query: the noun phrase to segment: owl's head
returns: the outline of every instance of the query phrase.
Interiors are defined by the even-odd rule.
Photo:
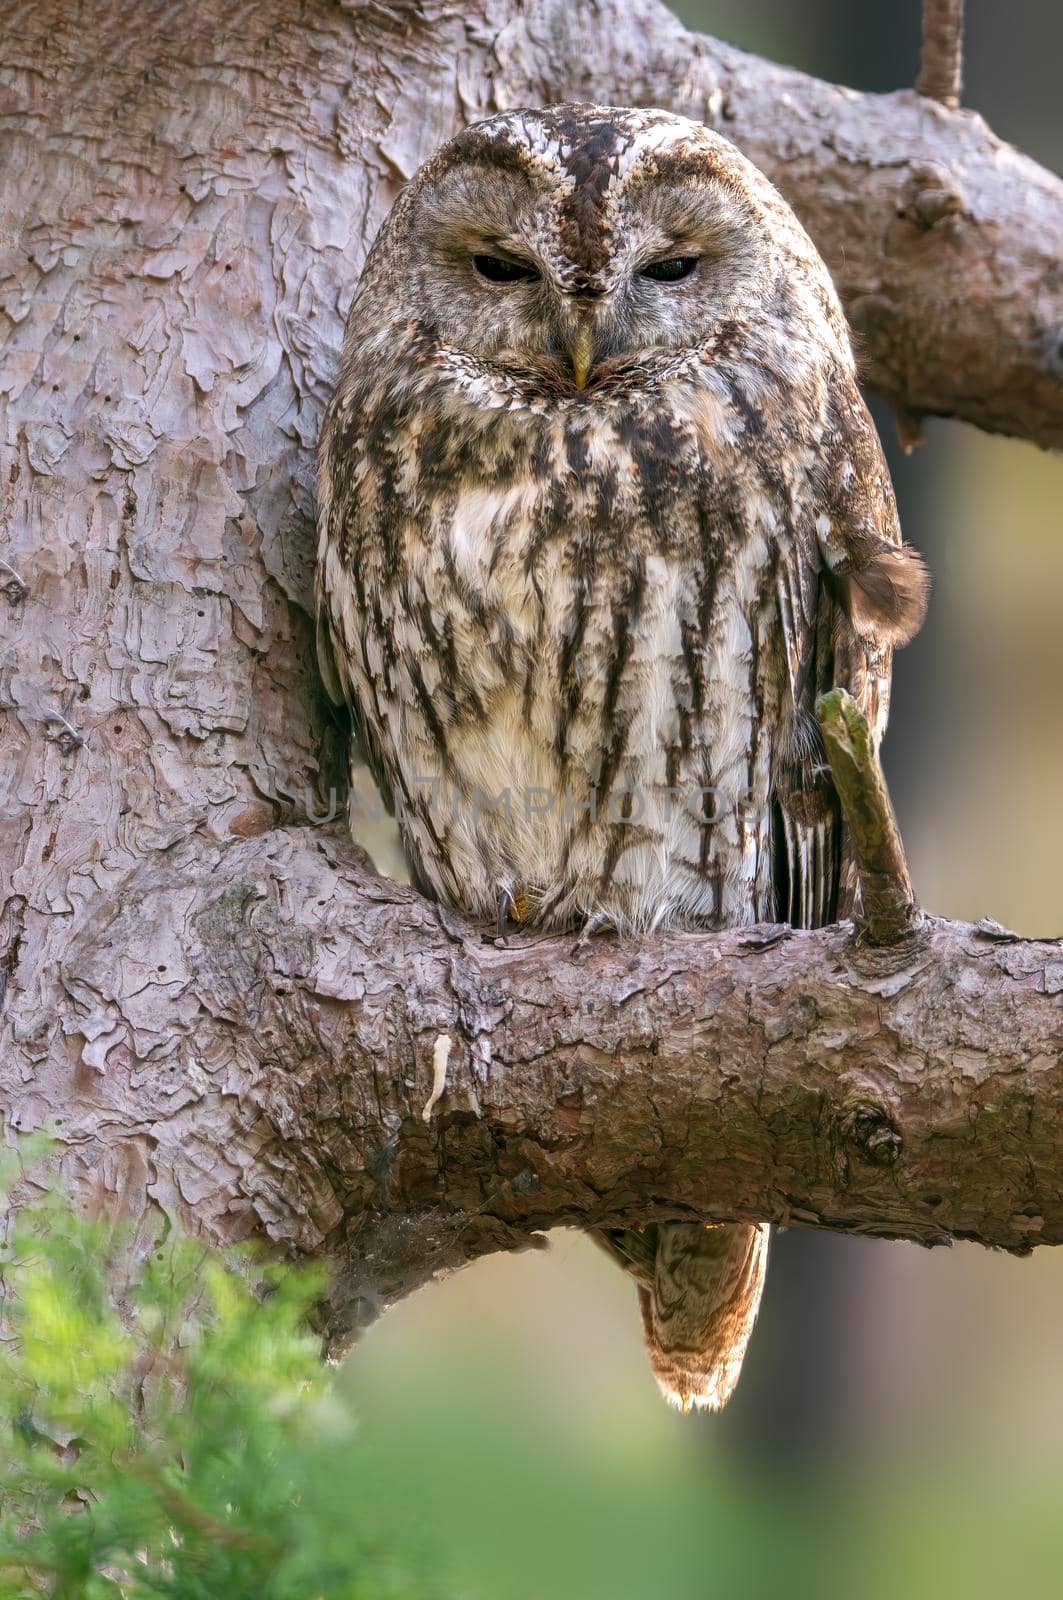
[[[753,328],[777,318],[792,342],[804,318],[821,346],[826,334],[840,360],[849,355],[844,323],[825,267],[793,214],[767,180],[727,141],[700,124],[664,112],[577,105],[505,113],[465,129],[422,168],[387,219],[364,273],[376,315],[384,302],[395,321],[416,325],[432,342],[493,374],[588,399],[629,372],[643,381],[683,352],[699,350],[728,321]]]

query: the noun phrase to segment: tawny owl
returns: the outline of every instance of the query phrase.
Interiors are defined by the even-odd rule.
[[[787,204],[731,144],[703,126],[663,112],[582,105],[508,112],[465,130],[423,167],[397,201],[368,258],[348,321],[338,384],[320,443],[319,605],[330,686],[354,706],[362,740],[397,813],[416,878],[427,891],[474,917],[538,927],[645,933],[668,926],[721,928],[779,918],[807,928],[832,920],[849,901],[841,824],[813,717],[817,692],[843,683],[859,698],[880,735],[886,717],[890,650],[916,631],[926,602],[923,565],[900,540],[888,469],[858,389],[846,323],[826,268]],[[768,1246],[765,1226],[682,1222],[602,1235],[637,1280],[653,1367],[664,1392],[682,1407],[722,1405],[733,1388],[759,1304]]]

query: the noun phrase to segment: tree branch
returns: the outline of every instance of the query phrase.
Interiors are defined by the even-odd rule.
[[[158,1206],[219,1240],[253,1236],[337,1262],[336,1330],[432,1271],[563,1222],[625,1225],[660,1216],[755,1217],[922,1239],[972,1237],[1011,1249],[1063,1238],[1059,945],[1013,942],[1000,931],[928,922],[924,941],[876,952],[843,928],[797,935],[775,929],[571,951],[547,940],[499,950],[411,893],[368,874],[349,843],[297,824],[341,769],[346,730],[328,722],[313,661],[311,452],[358,263],[402,180],[464,121],[506,106],[576,97],[670,106],[718,126],[776,180],[826,255],[863,343],[867,378],[908,418],[935,411],[1053,445],[1063,442],[1063,184],[995,139],[980,120],[917,95],[859,96],[686,32],[658,0],[356,4],[252,0],[230,19],[213,0],[106,1],[77,13],[63,0],[5,8],[0,224],[4,274],[3,603],[13,625],[3,659],[0,1112],[6,1130],[61,1121],[64,1173],[95,1204],[140,1216]],[[437,1075],[447,1086],[427,1125],[421,1118]]]
[[[960,106],[962,88],[965,0],[923,0],[921,53],[920,70],[916,86],[919,93],[937,101],[951,110]]]
[[[217,1237],[258,1231],[289,1247],[329,1256],[338,1267],[332,1331],[336,1339],[432,1273],[493,1249],[518,1247],[558,1224],[623,1226],[666,1217],[749,1218],[933,1242],[965,1237],[1014,1250],[1063,1241],[1063,946],[1015,939],[998,929],[929,921],[924,940],[877,952],[854,940],[847,924],[810,934],[775,928],[596,945],[575,957],[569,939],[522,940],[502,948],[406,889],[370,874],[355,847],[328,830],[295,829],[215,847],[193,841],[143,869],[120,905],[80,936],[63,968],[63,983],[87,1024],[70,1045],[85,1059],[102,1013],[110,1018],[105,1107],[90,1096],[63,1132],[76,1151],[97,1141],[121,1159],[113,1128],[150,1133],[154,1197]],[[451,1038],[446,1091],[427,1127],[420,1114],[432,1091],[437,1040]]]
[[[918,418],[927,414],[959,417],[991,432],[1018,434],[1050,447],[1063,441],[1063,182],[995,137],[976,113],[950,110],[912,89],[876,96],[838,87],[744,53],[718,40],[686,32],[657,0],[602,0],[594,7],[572,8],[563,0],[540,0],[492,46],[500,64],[490,94],[506,105],[569,98],[657,104],[703,119],[733,140],[777,184],[805,224],[832,271],[859,340],[864,378],[895,407],[907,442],[918,440]]]
[[[922,916],[914,897],[906,857],[882,768],[866,720],[852,696],[839,688],[820,697],[816,708],[826,750],[852,844],[860,880],[862,905],[861,935],[869,944],[886,947],[914,934],[922,925]]]

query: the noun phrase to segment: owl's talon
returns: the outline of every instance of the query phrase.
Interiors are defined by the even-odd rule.
[[[616,925],[612,918],[606,913],[596,913],[587,919],[579,936],[570,953],[574,957],[584,952],[594,937],[603,933],[619,933]]]
[[[502,941],[506,940],[510,917],[515,914],[515,903],[513,894],[505,887],[499,889],[497,897],[496,923],[498,940]]]

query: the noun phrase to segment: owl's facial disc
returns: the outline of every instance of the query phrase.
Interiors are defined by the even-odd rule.
[[[417,190],[407,215],[415,269],[406,303],[421,325],[443,348],[481,364],[488,375],[518,381],[522,392],[593,395],[625,381],[625,372],[640,382],[683,352],[701,348],[764,280],[765,230],[749,196],[725,180],[699,148],[674,157],[651,143],[625,165],[623,128],[589,115],[576,120],[578,138],[556,147],[524,128],[528,140],[470,132],[448,147],[430,182]]]

